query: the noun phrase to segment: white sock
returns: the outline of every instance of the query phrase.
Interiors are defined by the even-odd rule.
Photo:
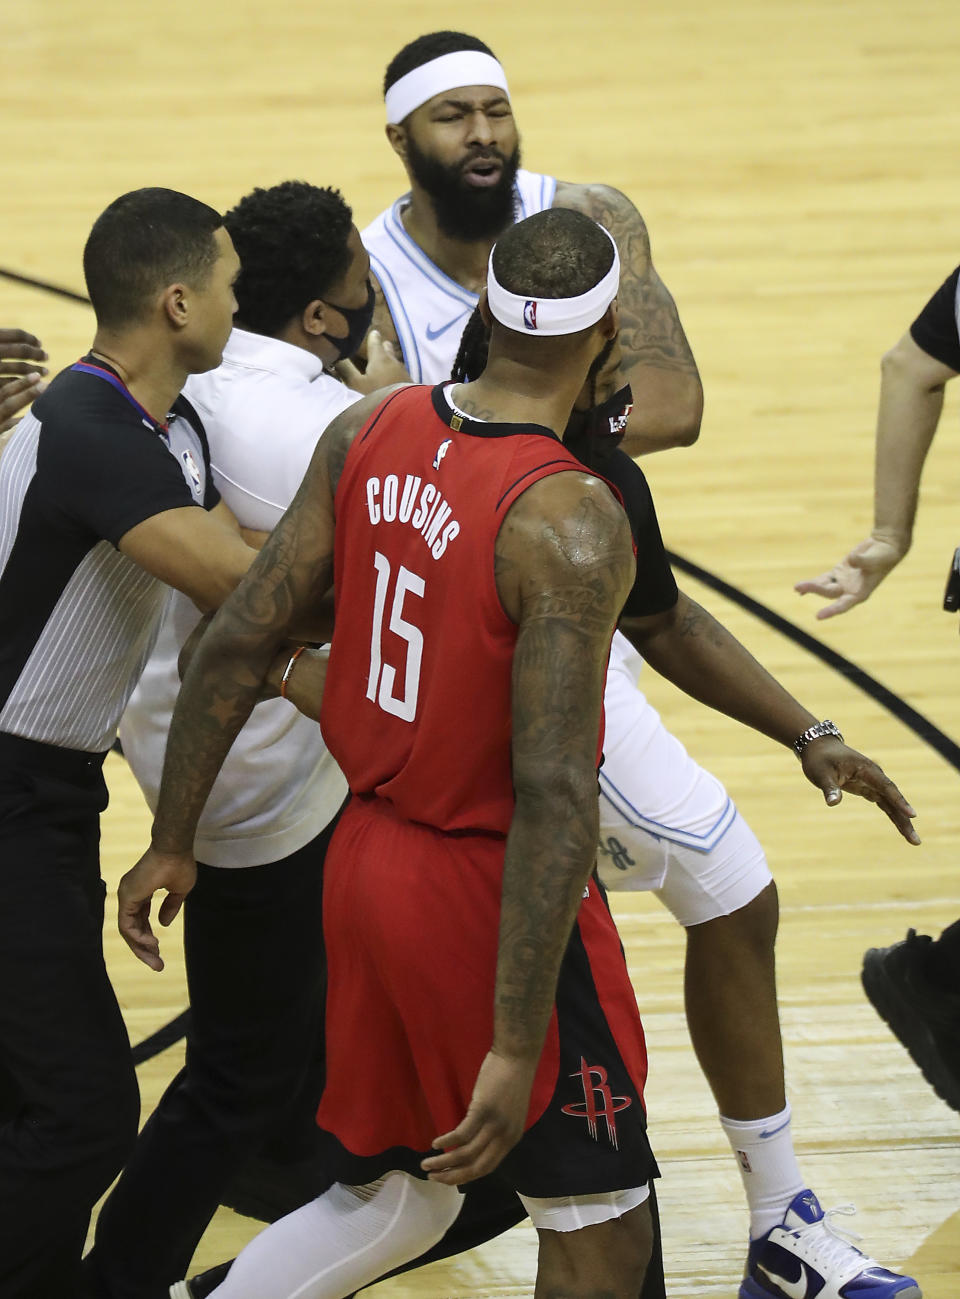
[[[720,1120],[738,1162],[750,1213],[750,1237],[757,1239],[783,1220],[788,1205],[799,1192],[807,1188],[796,1161],[790,1128],[791,1110],[789,1102],[782,1112],[769,1117],[746,1121],[730,1120],[721,1115]]]
[[[335,1185],[327,1193],[267,1227],[238,1256],[224,1281],[212,1292],[211,1299],[343,1299],[395,1267],[414,1258],[440,1240],[459,1213],[463,1198],[454,1187],[420,1180],[402,1172],[393,1172],[363,1188]]]

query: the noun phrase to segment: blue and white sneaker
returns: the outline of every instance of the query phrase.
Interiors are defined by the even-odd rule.
[[[835,1214],[854,1214],[854,1206],[844,1206],[824,1213],[813,1191],[803,1190],[793,1199],[782,1222],[757,1240],[750,1243],[746,1275],[739,1289],[739,1299],[911,1299],[922,1299],[920,1288],[914,1279],[889,1271],[855,1247],[830,1221]]]

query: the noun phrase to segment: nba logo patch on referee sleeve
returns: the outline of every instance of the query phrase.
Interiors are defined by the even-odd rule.
[[[523,309],[523,321],[526,328],[533,330],[537,329],[537,300],[526,300]]]
[[[181,466],[188,486],[196,499],[202,499],[203,493],[203,482],[198,465],[190,449],[186,448],[180,452]]]

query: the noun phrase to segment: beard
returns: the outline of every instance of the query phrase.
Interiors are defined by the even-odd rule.
[[[519,143],[509,158],[494,147],[476,150],[460,163],[448,165],[440,162],[420,149],[409,135],[407,145],[407,159],[414,178],[431,200],[439,229],[445,236],[465,242],[469,242],[496,237],[515,220],[514,182],[520,163]],[[502,168],[497,184],[487,187],[470,186],[464,179],[465,169],[481,160],[497,161]]]

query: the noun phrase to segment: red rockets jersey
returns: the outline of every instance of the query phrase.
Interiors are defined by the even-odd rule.
[[[517,628],[501,608],[494,577],[494,541],[511,504],[540,477],[583,467],[548,429],[535,425],[484,423],[454,413],[440,387],[410,386],[389,396],[357,435],[345,461],[335,498],[335,628],[321,714],[323,738],[344,772],[353,794],[377,795],[389,801],[403,817],[444,830],[507,833],[515,804],[511,778],[511,671]]]

